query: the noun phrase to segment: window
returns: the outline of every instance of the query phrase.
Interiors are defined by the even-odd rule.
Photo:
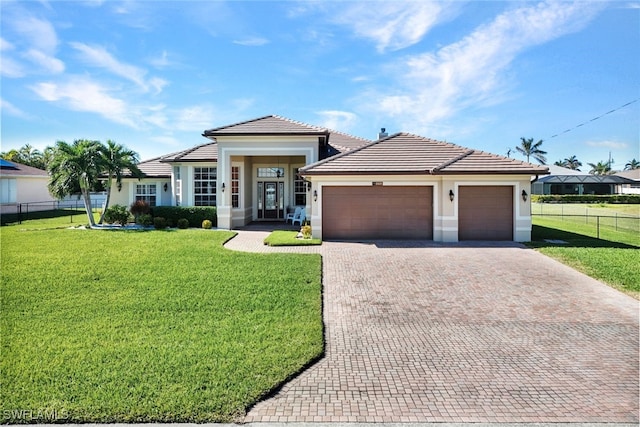
[[[17,180],[14,178],[10,178],[8,179],[4,179],[0,180],[0,203],[5,204],[12,203],[16,203],[16,194]]]
[[[194,170],[194,202],[195,206],[216,206],[216,190],[217,168],[197,167]]]
[[[181,204],[181,189],[182,185],[180,168],[179,166],[175,166],[174,169],[174,174],[175,182],[174,186],[175,200],[176,206],[180,206]]]
[[[283,178],[284,176],[284,168],[278,167],[266,167],[268,168],[261,167],[263,168],[258,168],[258,178]]]
[[[151,206],[156,206],[156,184],[136,184],[136,190],[135,201],[142,200],[146,202]]]
[[[306,206],[307,184],[298,173],[298,169],[295,170],[294,189],[294,206]]]
[[[232,166],[231,189],[232,204],[232,208],[239,208],[239,190],[240,168],[237,166]]]

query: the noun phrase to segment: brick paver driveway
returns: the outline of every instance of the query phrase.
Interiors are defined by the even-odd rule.
[[[638,422],[639,353],[638,302],[532,250],[513,244],[479,247],[425,243],[383,242],[376,244],[326,242],[320,250],[324,257],[324,316],[326,327],[326,357],[285,385],[273,397],[257,404],[247,415],[245,421],[362,422]]]

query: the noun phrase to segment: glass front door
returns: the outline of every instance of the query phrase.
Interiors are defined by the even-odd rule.
[[[284,218],[284,182],[258,182],[258,219],[280,219]]]

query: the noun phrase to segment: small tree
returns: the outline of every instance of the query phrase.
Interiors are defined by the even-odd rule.
[[[135,202],[131,204],[130,209],[131,213],[134,217],[137,224],[140,215],[149,214],[150,212],[150,207],[148,203],[146,201],[142,200],[136,200]]]
[[[47,168],[50,176],[48,187],[51,194],[60,199],[73,193],[79,187],[83,200],[90,226],[95,226],[90,195],[90,191],[99,182],[99,175],[102,170],[102,162],[101,149],[102,145],[99,141],[83,140],[75,140],[72,145],[62,141],[57,141]]]
[[[102,148],[100,152],[102,157],[103,171],[107,176],[107,180],[105,185],[106,191],[105,208],[99,220],[99,224],[103,222],[105,212],[109,205],[112,187],[112,184],[114,180],[119,191],[122,187],[122,177],[126,170],[130,171],[134,176],[139,178],[143,175],[137,166],[139,162],[137,153],[122,146],[109,139],[106,144]],[[138,217],[134,212],[134,216]]]

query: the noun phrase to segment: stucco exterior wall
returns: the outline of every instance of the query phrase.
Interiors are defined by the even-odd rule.
[[[49,179],[48,177],[38,177],[17,176],[13,177],[4,177],[0,178],[3,181],[1,186],[3,191],[8,190],[16,194],[3,194],[2,200],[7,202],[0,206],[2,213],[16,213],[19,204],[30,204],[23,208],[32,211],[51,210],[57,207],[56,199],[50,194],[47,187]]]
[[[514,187],[513,211],[513,222],[514,226],[513,235],[515,241],[529,241],[531,237],[530,176],[504,175],[454,176],[436,176],[426,175],[404,176],[378,176],[374,175],[364,176],[316,176],[308,177],[313,183],[310,214],[313,236],[317,238],[322,238],[322,204],[323,186],[371,186],[373,182],[387,186],[433,186],[433,241],[450,242],[458,242],[458,187],[465,185],[474,185],[485,186],[498,185]],[[527,201],[523,200],[521,196],[523,189],[527,194]],[[449,191],[453,191],[454,199],[450,200]],[[312,200],[317,193],[317,201]]]

